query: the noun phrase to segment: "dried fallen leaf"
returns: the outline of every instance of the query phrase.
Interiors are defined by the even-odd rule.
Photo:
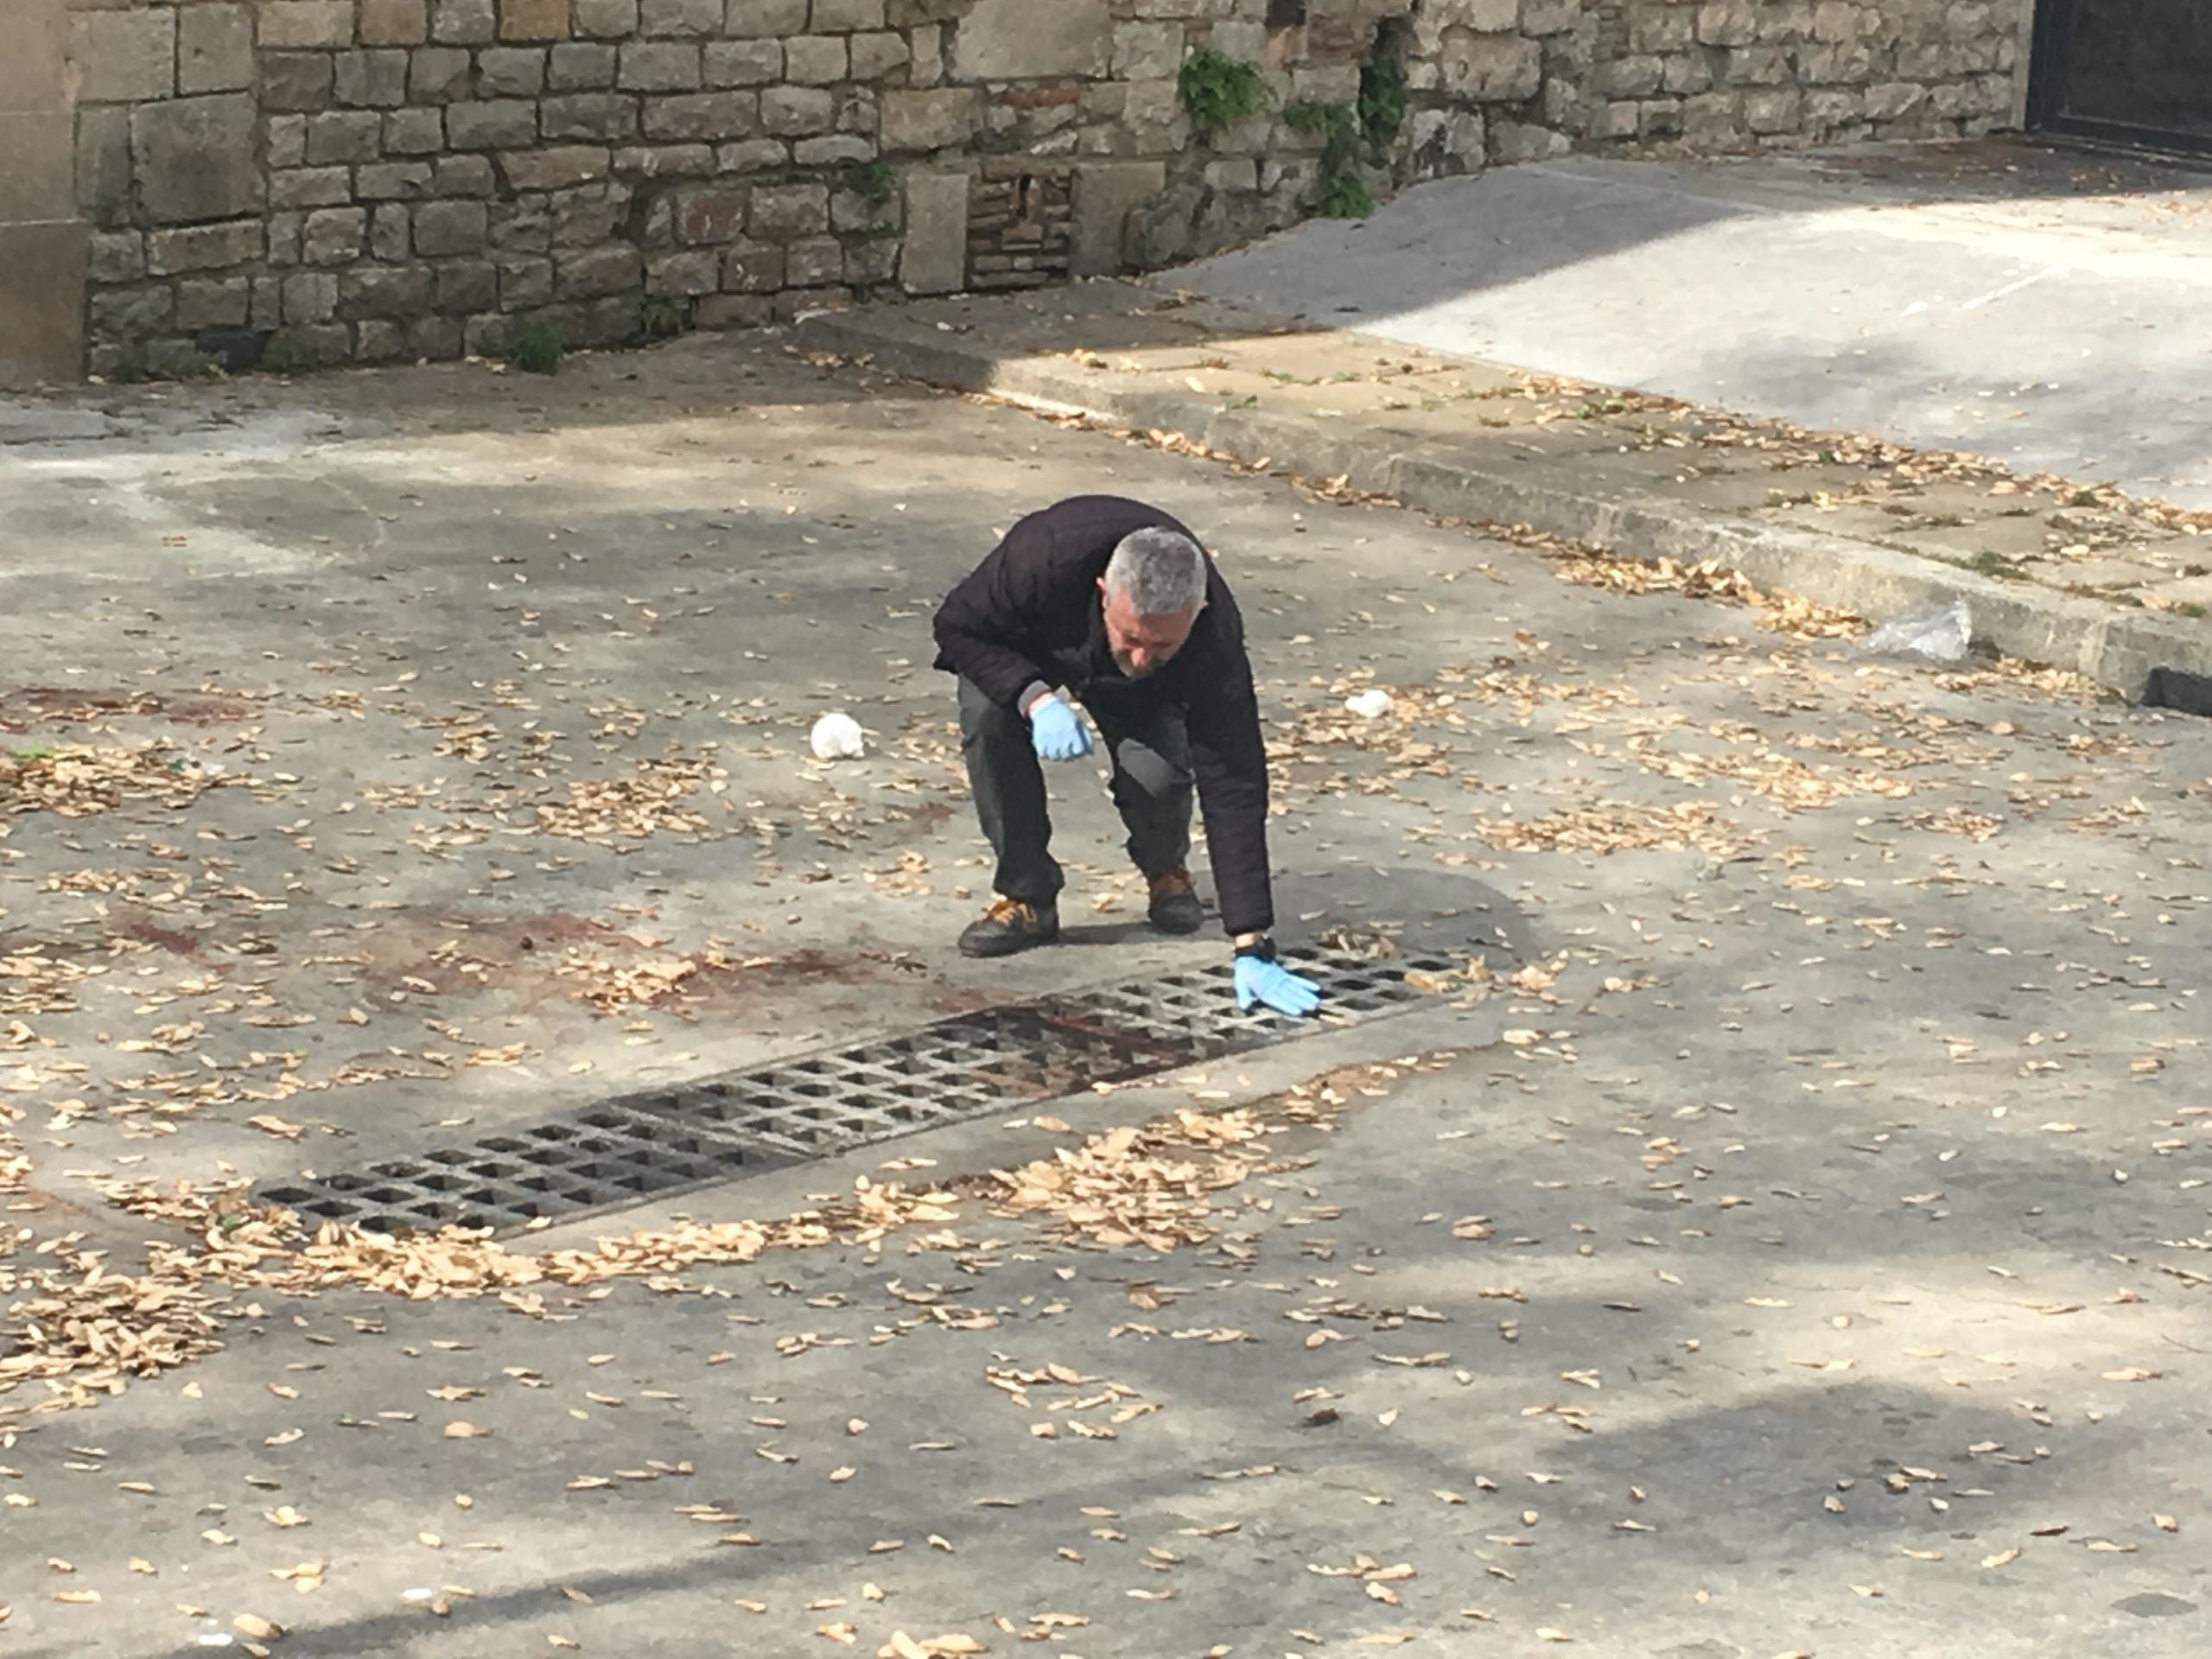
[[[1984,1557],[1980,1563],[1982,1569],[1996,1569],[2008,1565],[2018,1559],[2021,1552],[2018,1548],[2014,1548]]]

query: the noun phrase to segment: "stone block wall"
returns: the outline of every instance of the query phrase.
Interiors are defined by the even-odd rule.
[[[520,321],[551,321],[575,345],[635,338],[643,300],[703,327],[748,325],[877,291],[936,292],[1157,265],[1295,222],[1319,199],[1322,139],[1282,119],[1295,102],[1352,104],[1370,61],[1391,64],[1411,107],[1373,182],[1407,181],[1596,144],[1672,143],[1707,149],[1983,130],[2011,109],[2018,6],[1962,0],[67,0],[78,213],[92,226],[86,310],[92,370],[105,374],[176,372],[209,359],[247,367],[275,342],[286,362],[378,361],[500,350]],[[1188,53],[1205,45],[1264,68],[1274,107],[1221,133],[1194,135],[1175,79]]]

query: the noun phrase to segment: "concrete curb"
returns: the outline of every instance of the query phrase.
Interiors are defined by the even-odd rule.
[[[1970,607],[1975,639],[2015,658],[2075,671],[2133,701],[2184,702],[2175,683],[2199,677],[2212,683],[2212,623],[2124,607],[2021,583],[2004,582],[1876,543],[1697,508],[1645,492],[1589,489],[1561,476],[1561,464],[1533,464],[1510,474],[1473,465],[1451,445],[1422,442],[1351,422],[1233,404],[1056,358],[995,358],[983,344],[891,312],[823,313],[801,321],[801,347],[869,359],[880,367],[942,387],[990,394],[1048,413],[1080,415],[1131,429],[1173,431],[1223,454],[1391,496],[1415,508],[1486,522],[1522,524],[1641,561],[1719,562],[1764,588],[1881,620],[1961,600]]]

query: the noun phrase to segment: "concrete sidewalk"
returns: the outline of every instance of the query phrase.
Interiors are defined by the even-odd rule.
[[[1510,526],[1671,569],[1714,563],[1771,590],[1879,621],[1963,601],[1977,641],[2005,653],[2078,672],[2131,698],[2197,707],[2212,671],[2212,516],[2051,474],[2023,474],[1972,454],[1916,449],[1872,435],[1827,432],[1370,339],[1150,286],[1103,281],[1014,296],[961,298],[814,315],[800,338],[817,350],[921,379],[1162,437],[1260,470],[1300,476],[1496,529]]]
[[[1970,449],[2024,472],[2048,472],[2202,510],[2212,505],[2212,173],[1993,138],[1961,143],[1857,146],[1803,155],[1699,161],[1564,159],[1416,188],[1365,221],[1320,221],[1174,273],[1170,281],[1211,297],[1332,327],[1828,430],[1870,432],[1916,448]]]

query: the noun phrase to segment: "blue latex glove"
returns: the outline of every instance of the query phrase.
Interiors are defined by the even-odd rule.
[[[1033,704],[1028,713],[1035,753],[1042,759],[1053,761],[1068,761],[1084,758],[1093,753],[1093,742],[1088,728],[1071,708],[1057,695],[1047,695]]]
[[[1235,963],[1235,989],[1240,1010],[1249,1012],[1259,1003],[1282,1014],[1302,1017],[1316,1012],[1322,998],[1318,985],[1286,969],[1281,963],[1253,957],[1239,957]]]

